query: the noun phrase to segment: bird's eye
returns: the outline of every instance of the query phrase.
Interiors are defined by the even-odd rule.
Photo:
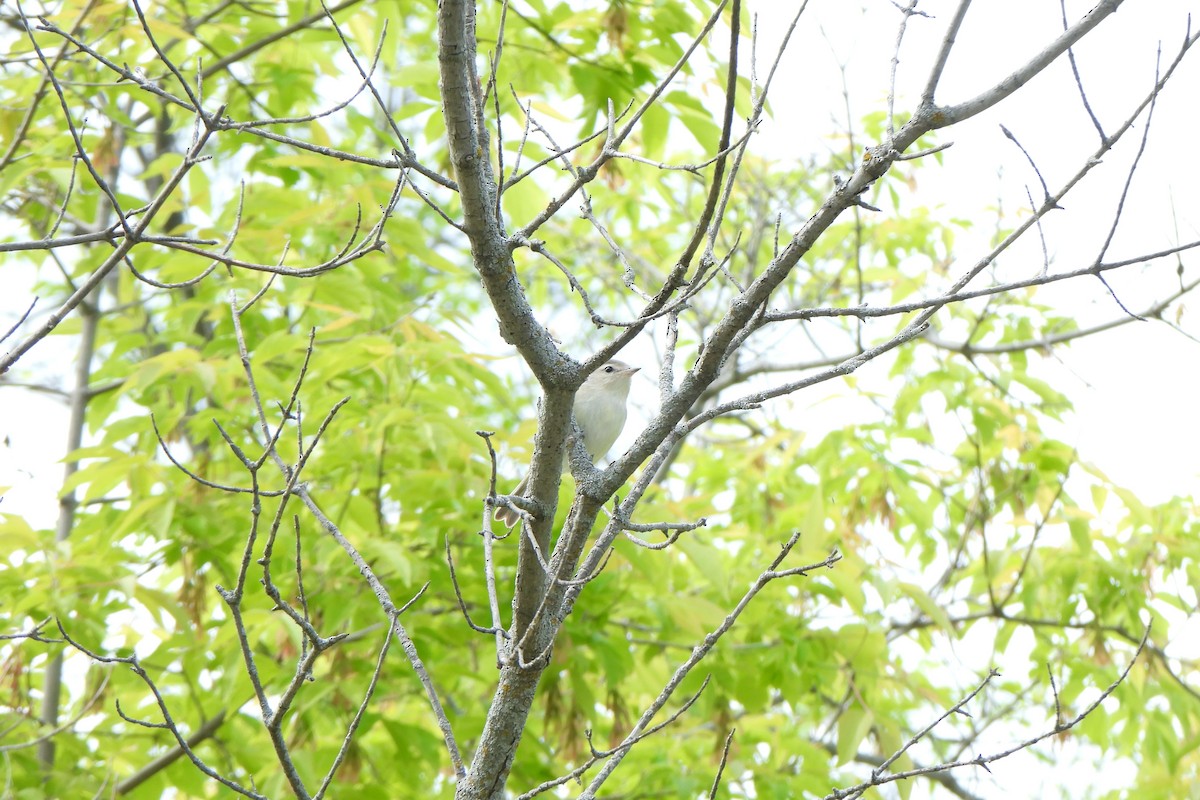
[[[606,373],[611,374],[617,370],[611,365],[607,365],[604,369],[605,374]]]

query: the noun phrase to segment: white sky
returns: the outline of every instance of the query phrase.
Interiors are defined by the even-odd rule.
[[[1075,402],[1076,413],[1059,434],[1119,483],[1135,488],[1146,501],[1164,500],[1173,494],[1194,495],[1200,487],[1200,345],[1157,322],[1135,322],[1056,351],[1062,367],[1051,377]],[[998,128],[1005,124],[1031,155],[1054,192],[1098,147],[1099,138],[1086,115],[1065,59],[998,106],[965,124],[939,134],[939,142],[953,141],[942,166],[923,169],[913,202],[951,216],[972,218],[984,239],[992,233],[989,209],[1001,198],[1006,211],[1027,207],[1026,184],[1040,201],[1041,190],[1024,157]],[[773,104],[775,119],[762,126],[768,148],[795,149],[797,140],[828,134],[831,119],[845,120],[839,62],[844,63],[854,117],[885,107],[899,14],[888,0],[850,2],[813,1],[783,62]],[[1200,238],[1200,169],[1193,157],[1200,61],[1194,53],[1184,61],[1155,109],[1150,138],[1107,260],[1148,252]],[[1076,48],[1076,58],[1090,103],[1109,134],[1123,121],[1154,81],[1156,50],[1161,40],[1163,69],[1173,59],[1196,3],[1163,0],[1150,3],[1128,2]],[[1011,2],[976,2],[970,10],[936,97],[940,103],[961,102],[999,81],[1061,31],[1058,3],[1048,0],[1019,0]],[[1141,122],[1044,224],[1053,271],[1084,267],[1092,262],[1108,229],[1143,128]],[[912,110],[956,1],[921,3],[935,19],[912,18],[899,57],[896,112]],[[1082,327],[1123,316],[1099,281],[1091,278],[1044,289],[1038,299],[1076,314]],[[1136,313],[1179,285],[1173,261],[1108,277],[1124,303]],[[793,13],[793,3],[749,1],[759,15],[760,75]],[[1043,261],[1036,233],[999,262],[1016,278],[1036,275]],[[986,243],[959,236],[959,262],[967,266],[987,252]],[[1187,300],[1181,327],[1200,337],[1200,323]],[[1094,3],[1068,3],[1068,18],[1074,20]],[[1187,276],[1197,274],[1195,254],[1184,254]]]

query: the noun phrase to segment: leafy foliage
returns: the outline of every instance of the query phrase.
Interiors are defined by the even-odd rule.
[[[639,508],[641,520],[711,518],[665,551],[619,541],[603,573],[587,588],[553,651],[508,784],[517,793],[564,774],[597,750],[616,746],[696,644],[719,625],[794,530],[803,536],[788,566],[842,553],[837,568],[770,585],[704,663],[708,686],[676,722],[635,748],[610,783],[613,794],[697,797],[710,789],[727,734],[736,729],[724,779],[733,796],[813,797],[858,780],[1000,667],[968,717],[954,717],[890,767],[894,772],[999,750],[1080,712],[1122,672],[1151,620],[1149,647],[1124,684],[1073,732],[1081,760],[1133,759],[1132,796],[1168,797],[1195,777],[1199,736],[1194,664],[1163,654],[1175,630],[1193,616],[1200,541],[1195,505],[1182,499],[1151,508],[1082,463],[1044,425],[1071,412],[1070,399],[1040,377],[1037,346],[987,353],[1075,329],[1074,320],[1023,292],[946,307],[938,327],[971,332],[958,350],[920,339],[805,407],[805,394],[717,422],[689,438]],[[401,602],[429,586],[403,618],[466,749],[478,742],[495,685],[495,643],[465,626],[443,554],[448,545],[468,612],[486,613],[479,526],[491,468],[477,429],[496,429],[510,478],[533,431],[531,389],[500,362],[491,314],[463,238],[407,186],[384,223],[386,247],[311,278],[224,267],[181,289],[211,263],[204,255],[143,243],[88,303],[99,317],[84,446],[66,457],[79,467],[61,489],[79,503],[67,539],[15,513],[0,514],[6,556],[0,567],[0,620],[13,632],[54,617],[73,640],[97,652],[138,656],[185,733],[222,714],[226,721],[195,752],[214,769],[272,798],[290,791],[270,752],[231,618],[216,589],[233,587],[253,523],[249,495],[206,488],[170,462],[213,484],[248,488],[249,475],[224,438],[256,459],[264,447],[230,309],[264,292],[242,321],[257,393],[283,430],[278,453],[293,464],[324,417],[339,408],[303,476],[317,502]],[[163,234],[218,241],[243,261],[302,269],[327,261],[387,209],[399,172],[384,114],[365,92],[336,113],[283,125],[235,127],[252,119],[302,117],[341,101],[358,87],[340,37],[309,3],[273,5],[190,3],[148,7],[148,28],[186,75],[201,71],[206,103],[221,103],[232,127],[217,133],[158,216]],[[590,133],[648,93],[683,52],[679,31],[693,31],[707,3],[535,3],[481,6],[477,37],[486,49],[504,24],[503,81],[490,88],[499,117],[502,178],[553,154],[554,145],[527,128],[522,103],[564,139]],[[2,648],[10,742],[48,732],[34,721],[49,659],[64,652],[71,669],[63,718],[83,718],[55,737],[54,770],[44,775],[33,747],[7,753],[6,781],[18,798],[90,796],[119,783],[175,744],[170,734],[123,719],[162,719],[147,686],[123,666],[92,664],[61,642],[18,641]],[[351,635],[319,659],[284,728],[302,780],[320,784],[369,685],[387,626],[376,597],[331,537],[291,502],[270,564],[274,580],[322,633]],[[653,288],[671,268],[706,200],[704,175],[619,159],[588,190],[597,221],[624,243],[623,263],[584,218],[561,213],[537,233],[550,253],[567,253],[599,316],[615,320],[637,313],[626,284]],[[865,199],[888,210],[847,214],[828,231],[773,300],[780,308],[883,306],[918,299],[956,258],[956,235],[973,224],[898,205],[910,188],[889,175]],[[0,173],[12,242],[110,225],[108,201],[83,175],[54,93],[29,60],[0,78],[0,142],[19,153]],[[126,209],[147,203],[184,160],[192,118],[68,45],[54,68],[84,146]],[[735,255],[680,322],[679,340],[694,350],[727,306],[821,200],[818,187],[855,152],[788,166],[748,156],[715,250]],[[423,690],[394,646],[335,784],[339,797],[453,796],[456,781]],[[434,9],[401,3],[341,4],[339,30],[363,66],[378,48],[387,110],[425,166],[449,172],[436,63]],[[695,412],[815,360],[894,336],[908,317],[810,319],[750,340]],[[635,132],[634,148],[649,161],[701,162],[717,148],[720,130],[706,96],[721,96],[719,77],[691,64]],[[66,1],[49,18],[97,53],[173,87],[131,6]],[[302,639],[254,584],[241,608],[262,681],[278,690],[293,676]],[[518,252],[517,269],[534,305],[577,353],[589,347],[577,294],[548,263]],[[43,302],[56,307],[112,253],[101,241],[68,253],[28,251]],[[128,791],[135,797],[205,797],[218,790],[185,757]],[[504,195],[502,213],[519,230],[562,189],[564,176],[542,170]],[[853,422],[804,437],[802,417],[840,406],[856,409]],[[496,543],[496,576],[508,603],[516,567],[516,538]],[[456,217],[456,194],[416,174],[411,183]],[[33,30],[46,58],[56,59],[62,37]],[[282,415],[311,345],[296,413]],[[705,675],[691,674],[676,699],[700,692]],[[29,39],[10,35],[9,54],[29,57]],[[55,381],[58,374],[35,364],[21,378]],[[263,490],[281,490],[286,478],[262,470]],[[260,519],[271,520],[282,500],[264,496]],[[877,139],[884,120],[876,114],[864,126]],[[321,147],[360,157],[335,161]]]

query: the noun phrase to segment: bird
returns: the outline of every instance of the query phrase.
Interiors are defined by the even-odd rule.
[[[632,367],[619,360],[610,360],[603,366],[591,373],[575,394],[574,416],[583,434],[585,448],[594,463],[605,455],[621,433],[627,417],[627,402],[633,376],[639,371],[640,367]],[[494,517],[511,528],[521,516],[514,508],[500,507],[495,510]],[[529,474],[527,473],[510,494],[523,497],[528,487]],[[565,457],[562,472],[568,471]]]

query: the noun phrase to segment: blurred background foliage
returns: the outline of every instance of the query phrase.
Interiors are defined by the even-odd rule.
[[[1194,620],[1199,538],[1191,500],[1145,506],[1045,432],[1045,421],[1071,413],[1071,399],[1039,378],[1036,346],[988,356],[918,340],[809,402],[804,395],[712,424],[688,440],[641,507],[640,520],[710,518],[710,525],[659,552],[620,542],[605,571],[585,593],[555,650],[509,784],[518,793],[570,770],[596,748],[614,745],[696,642],[720,622],[794,529],[804,532],[795,563],[818,561],[835,546],[846,556],[835,569],[770,587],[705,664],[711,685],[676,724],[636,748],[610,785],[621,796],[696,796],[709,790],[726,734],[737,728],[725,779],[731,796],[818,797],[866,772],[977,685],[992,665],[1002,673],[973,704],[900,759],[895,770],[996,751],[1053,726],[1056,695],[1069,719],[1121,673],[1151,619],[1150,645],[1127,682],[1079,728],[1036,749],[1048,763],[1070,759],[1063,795],[1173,797],[1196,780],[1200,720],[1194,663],[1162,655],[1175,627]],[[306,280],[221,268],[186,289],[158,289],[121,269],[87,303],[98,319],[84,441],[68,486],[80,502],[69,538],[58,543],[45,515],[0,511],[0,622],[7,633],[56,616],[75,640],[102,652],[137,653],[186,730],[222,713],[227,719],[196,751],[214,768],[275,797],[287,791],[256,716],[233,628],[214,588],[233,582],[250,524],[248,496],[201,487],[164,458],[151,419],[176,460],[215,484],[249,485],[214,421],[253,457],[262,449],[229,308],[268,288],[243,321],[258,390],[271,411],[286,403],[315,330],[299,413],[280,442],[286,459],[338,401],[347,398],[305,473],[314,496],[401,600],[430,587],[404,618],[468,752],[479,733],[494,684],[494,644],[463,623],[442,553],[448,541],[469,608],[485,613],[479,529],[490,464],[476,429],[498,430],[503,482],[516,478],[533,432],[533,386],[507,362],[460,234],[407,188],[385,228],[386,249]],[[301,268],[325,261],[380,216],[399,174],[382,163],[399,144],[366,91],[327,117],[219,132],[164,211],[161,232],[234,241],[231,253],[243,260]],[[546,137],[527,129],[523,103],[563,146],[645,96],[678,58],[708,3],[529,2],[508,8],[492,130],[507,176],[553,154]],[[186,0],[145,9],[158,44],[189,78],[202,74],[204,103],[238,122],[306,116],[343,102],[361,83],[338,35],[311,2],[250,4]],[[618,159],[590,188],[592,210],[629,256],[624,265],[571,204],[536,235],[576,273],[602,317],[628,320],[638,305],[626,282],[651,292],[673,264],[704,201],[704,174]],[[927,158],[874,187],[868,200],[884,212],[849,214],[824,236],[774,302],[780,308],[880,305],[922,297],[956,261],[955,236],[981,222],[941,218],[915,203],[912,176],[935,165]],[[7,242],[93,230],[114,221],[99,191],[85,180],[53,89],[46,87],[26,36],[11,26],[3,35],[9,66],[0,77],[0,183]],[[4,786],[17,798],[110,796],[120,782],[173,744],[168,734],[123,722],[114,709],[157,722],[153,697],[130,671],[67,654],[67,690],[53,771],[44,777],[32,747],[4,753]],[[354,634],[320,661],[286,728],[305,780],[323,775],[364,692],[382,640],[384,616],[356,570],[314,522],[299,519],[305,599],[320,632]],[[144,205],[179,162],[193,132],[189,112],[145,93],[70,46],[54,67],[84,144],[126,209]],[[857,154],[831,129],[832,148],[784,159],[749,156],[715,250],[734,255],[680,321],[684,353],[693,350],[742,284],[758,273]],[[439,101],[433,4],[343,2],[335,13],[348,46],[372,75],[390,115],[427,168],[448,172]],[[396,649],[337,784],[340,797],[451,797],[452,773],[419,685]],[[753,336],[702,407],[888,338],[906,316],[863,322],[847,316],[793,323]],[[631,149],[651,162],[701,163],[715,150],[722,47],[705,48],[643,121]],[[99,53],[178,93],[128,3],[69,0],[37,12]],[[966,331],[975,347],[1022,343],[1074,328],[1073,320],[1024,292],[945,308],[938,327]],[[63,646],[24,641],[1,646],[3,745],[34,740],[45,666]],[[516,266],[534,304],[577,355],[596,339],[576,294],[550,263],[520,250]],[[104,243],[7,256],[4,270],[36,269],[38,310],[53,309],[111,250]],[[282,686],[299,649],[296,631],[252,590],[245,611],[265,681]],[[13,372],[21,381],[69,391],[80,321]],[[503,195],[510,232],[540,212],[570,177],[554,162]],[[130,256],[138,272],[162,284],[190,280],[209,264],[202,257],[144,244]],[[128,792],[133,797],[211,797],[222,791],[183,759]],[[1131,762],[1128,790],[1080,781],[1078,769]],[[1004,765],[953,776],[976,796],[1000,796]],[[480,47],[494,48],[503,6],[487,2],[478,10]],[[275,554],[276,580],[296,592],[295,542]],[[516,561],[512,539],[497,547],[504,613]],[[414,173],[411,181],[454,216],[455,194]],[[889,796],[948,791],[941,784],[900,782]],[[879,138],[882,115],[854,123],[861,142]],[[47,58],[57,58],[61,37],[33,31]],[[833,420],[811,432],[806,417],[829,411]],[[319,152],[322,146],[362,157],[358,163]],[[1000,238],[1013,219],[988,220]],[[638,356],[653,375],[653,347]],[[48,448],[66,434],[44,430]]]

